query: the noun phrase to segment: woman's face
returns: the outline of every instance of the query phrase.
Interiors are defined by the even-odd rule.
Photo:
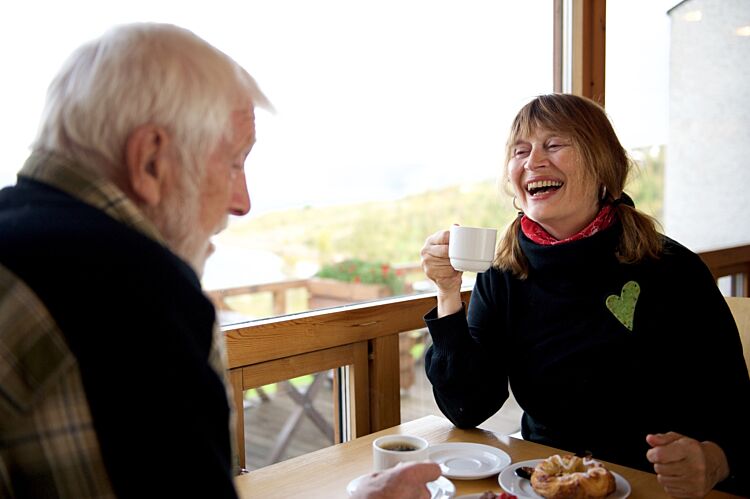
[[[580,158],[570,138],[560,134],[538,128],[528,137],[521,137],[511,146],[511,158],[508,165],[508,174],[516,199],[516,203],[526,216],[540,224],[548,233],[558,239],[564,239],[580,231],[594,219],[599,210],[598,185],[585,171]]]

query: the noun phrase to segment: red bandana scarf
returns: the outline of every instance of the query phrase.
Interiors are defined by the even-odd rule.
[[[542,245],[554,245],[573,241],[585,238],[595,234],[600,231],[607,228],[612,225],[617,218],[613,205],[607,204],[601,209],[597,215],[587,226],[577,233],[567,238],[560,240],[556,239],[536,222],[530,219],[524,214],[521,220],[521,228],[524,234],[535,243]]]

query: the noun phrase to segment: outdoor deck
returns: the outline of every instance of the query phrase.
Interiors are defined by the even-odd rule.
[[[284,390],[279,389],[276,393],[269,394],[269,400],[262,400],[258,397],[254,397],[245,403],[245,436],[247,455],[246,468],[252,470],[269,464],[267,460],[286,421],[299,406],[293,400]],[[401,402],[401,421],[407,422],[429,414],[442,415],[434,401],[430,384],[425,375],[422,362],[416,362],[415,367],[415,382],[408,390],[402,391]],[[303,416],[286,449],[281,455],[280,461],[329,446],[333,444],[308,417]],[[514,400],[508,400],[501,411],[486,422],[483,426],[503,434],[513,433],[520,430],[520,422],[521,410]],[[315,408],[331,424],[333,407],[332,396],[332,384],[328,378],[312,403]],[[285,385],[279,384],[280,388]]]

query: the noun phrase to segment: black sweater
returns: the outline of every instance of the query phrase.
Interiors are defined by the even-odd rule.
[[[434,342],[427,354],[426,367],[439,408],[458,427],[475,427],[497,412],[508,397],[507,381],[523,411],[522,430],[523,438],[573,452],[589,451],[599,459],[654,472],[646,457],[646,434],[674,431],[696,439],[715,441],[726,452],[733,477],[718,486],[746,494],[749,469],[745,454],[750,447],[750,382],[736,325],[713,277],[697,255],[666,237],[664,255],[658,260],[632,265],[620,264],[614,255],[621,228],[619,224],[585,239],[553,246],[541,246],[521,235],[521,246],[530,263],[529,277],[524,281],[493,268],[477,277],[467,315],[461,312],[437,320],[434,309],[425,318]]]
[[[35,181],[21,178],[16,186],[0,190],[0,261],[34,290],[58,325],[77,360],[105,465],[118,497],[236,497],[232,476],[228,402],[223,381],[208,363],[215,317],[214,308],[202,292],[198,277],[187,264],[162,245],[63,192]]]

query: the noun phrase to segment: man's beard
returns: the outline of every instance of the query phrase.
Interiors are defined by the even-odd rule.
[[[181,182],[178,189],[172,191],[157,208],[148,208],[144,210],[148,218],[155,224],[169,249],[188,263],[200,278],[202,276],[206,260],[211,253],[210,234],[203,233],[200,227],[200,193],[197,185],[185,185],[185,182]]]

